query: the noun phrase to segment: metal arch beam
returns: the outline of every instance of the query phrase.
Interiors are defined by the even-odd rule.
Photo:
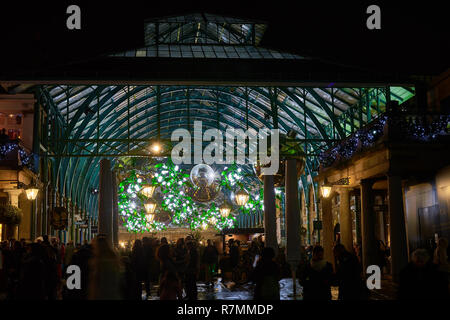
[[[91,166],[89,163],[89,173],[84,177],[90,177],[88,183],[82,183],[83,187],[84,186],[86,187],[82,189],[85,189],[89,187],[98,176],[98,172],[97,174],[92,174],[92,170],[98,166]],[[308,159],[306,164],[308,172],[309,170],[310,172],[310,165]],[[94,161],[94,160],[98,158],[90,158],[89,160],[90,163]],[[212,122],[210,127],[214,127],[214,122]],[[81,194],[82,194],[86,191],[82,190],[81,189]],[[144,128],[145,126],[145,124],[144,124],[140,126]],[[153,132],[155,131],[154,129]]]
[[[207,123],[207,127],[209,127],[213,128],[212,122],[210,120],[210,119],[205,117],[204,120],[207,120],[203,122],[206,123]],[[135,129],[138,131],[139,131],[143,129],[146,129],[147,125],[148,124],[144,123],[140,125],[141,126]],[[75,176],[74,176],[71,178],[75,181],[79,179]],[[87,175],[85,174],[81,176],[90,176],[90,172],[88,172]],[[108,148],[108,146],[104,146],[103,149],[104,150]],[[176,123],[178,124],[173,124],[173,126],[177,126],[180,124]],[[154,132],[155,130],[149,132],[150,134]],[[86,166],[86,163],[83,161],[84,166]],[[122,132],[127,129],[125,128],[121,130],[123,131]],[[115,145],[120,145],[120,143],[116,143]],[[81,173],[79,170],[77,176]],[[74,196],[78,199],[78,195]],[[90,165],[88,164],[92,161],[89,161],[87,165]],[[209,121],[210,122],[212,123],[210,125]],[[80,184],[84,185],[83,183]],[[92,157],[91,159],[93,159]],[[86,171],[85,169],[84,171]]]
[[[53,100],[51,96],[47,90],[46,90],[45,86],[41,86],[40,88],[40,92],[42,96],[44,96],[45,99],[49,105],[52,112],[54,112],[62,128],[64,128],[64,121],[62,116],[57,106],[55,105]]]
[[[80,181],[82,186],[81,193],[77,193],[75,194],[75,198],[80,199],[80,195],[84,193],[87,189],[90,184],[91,186],[92,176],[92,172],[93,168],[91,165],[92,161],[98,158],[94,157],[85,160],[84,167],[83,171],[86,173],[81,176],[85,178],[84,179]],[[208,118],[205,118],[206,121],[209,125],[205,127],[215,128],[215,122]],[[88,184],[87,185],[84,181],[86,177],[91,177]],[[138,130],[145,128],[147,126],[146,124],[142,124]],[[171,126],[178,126],[178,124],[174,124]],[[126,131],[126,128],[122,129]],[[154,130],[150,132],[155,132],[155,130]],[[73,179],[76,180],[78,179]]]
[[[82,187],[83,188],[79,189],[79,194],[75,196],[77,197],[75,198],[79,198],[80,195],[85,193],[93,182],[94,181],[98,179],[98,172],[93,172],[96,167],[98,167],[98,165],[93,165],[94,160],[99,159],[101,158],[99,157],[93,157],[86,160],[88,164],[84,166],[84,171],[87,171],[87,174],[83,175],[84,178],[88,177],[88,181],[83,181],[83,183],[81,183]],[[206,126],[210,128],[215,128],[215,124],[212,120],[209,126]],[[146,124],[143,124],[140,129],[145,128]],[[166,132],[170,132],[169,128]],[[155,133],[155,130],[151,131]]]
[[[265,120],[261,118],[256,114],[255,113],[254,118],[255,118],[264,124],[268,125],[268,124]],[[133,105],[138,103],[142,100],[144,100],[148,98],[148,96],[144,96],[140,98],[133,101]],[[85,136],[90,136],[92,133],[95,127],[91,126],[89,131],[85,133]],[[108,122],[102,125],[103,129],[105,127],[109,127],[109,124],[114,120],[116,119],[112,118],[108,121]],[[241,107],[238,105],[234,105],[230,104],[227,100],[226,104],[227,103],[226,105],[234,107],[243,111]],[[140,109],[135,111],[137,114],[144,111],[140,110],[142,109],[146,109],[149,105],[145,105],[144,107]],[[116,126],[116,127],[124,122],[126,119],[119,122]],[[227,112],[227,114],[231,117],[233,117],[233,115]],[[216,111],[214,110],[210,109],[212,110],[210,111]],[[64,172],[68,172],[67,170]],[[203,100],[205,100],[204,97]],[[134,121],[133,124],[134,126]]]
[[[65,133],[64,138],[67,139],[69,138],[75,125],[87,106],[89,106],[89,105],[94,98],[96,93],[103,90],[105,86],[99,86],[92,92],[94,93],[90,94],[79,108],[75,116],[68,125],[67,131]],[[61,165],[61,159],[57,159],[56,164],[59,174],[59,169]],[[63,151],[68,146],[63,144],[60,149],[59,147],[57,152]],[[68,165],[67,164],[67,160],[63,165],[64,166]],[[64,190],[60,190],[62,195]],[[88,117],[87,115],[86,118]]]
[[[309,108],[308,108],[296,98],[296,96],[290,92],[285,90],[282,88],[279,89],[287,95],[288,95],[297,103],[299,107],[303,107],[304,111],[313,122],[323,138],[325,139],[329,138],[322,125],[321,124]],[[297,124],[301,123],[301,120],[296,117],[289,109],[290,108],[279,103],[277,99],[276,103],[281,109],[290,115],[290,116]],[[266,93],[262,92],[260,93],[264,94]]]
[[[216,91],[224,94],[233,97],[245,100],[245,97],[236,93],[236,91],[234,92],[227,91],[222,88],[224,87],[217,87]],[[251,104],[255,106],[259,109],[264,112],[270,112],[269,106],[267,106],[267,107],[260,103],[249,97],[248,100]],[[196,87],[195,90],[212,90],[210,91],[214,90],[209,88],[204,87]],[[171,92],[174,92],[188,88],[186,87],[176,87],[176,90],[172,90]],[[234,105],[234,104],[230,106],[232,106],[236,108],[238,108],[244,112],[245,112],[245,109],[240,107],[240,105]],[[291,121],[288,119],[280,115],[279,114],[279,119],[282,118],[287,121]],[[230,105],[230,102],[227,101],[223,104],[227,105]],[[300,123],[299,127],[304,131],[304,128]],[[262,118],[256,118],[260,121],[261,121]],[[303,131],[298,133],[303,134]]]
[[[93,115],[89,114],[84,118],[82,123],[79,127],[75,135],[75,139],[79,138],[82,133],[83,129],[84,131],[84,126],[89,122]],[[101,100],[99,104],[97,104],[97,108],[100,108],[103,103],[109,99],[116,93],[121,90],[121,87],[118,86],[118,87],[112,90]],[[69,153],[75,148],[74,144],[72,144],[68,146],[68,153]],[[90,94],[92,98],[89,100],[91,100],[96,97],[94,96],[96,92],[93,92]],[[68,159],[64,159],[64,165],[67,166]],[[122,99],[119,99],[113,103],[115,104],[119,101],[121,102]],[[67,170],[66,169],[65,172],[65,176],[67,172]],[[122,98],[125,98],[125,94],[124,97]],[[67,138],[65,139],[68,139],[68,135]]]
[[[349,108],[351,106],[348,101],[346,101],[339,96],[337,95],[333,95],[334,99],[335,99],[348,106],[346,107]],[[322,87],[317,87],[319,88],[314,88],[312,89],[317,89],[325,93],[326,94],[332,96]],[[347,110],[342,109],[337,105],[336,104],[333,106],[343,113]]]
[[[79,191],[81,191],[81,195],[82,194],[86,191],[83,189],[87,189],[89,185],[93,184],[92,183],[92,180],[94,176],[92,174],[92,170],[93,170],[95,166],[91,166],[91,164],[96,158],[90,158],[88,161],[89,164],[85,165],[85,167],[84,171],[88,170],[87,169],[87,167],[89,167],[88,174],[85,174],[82,176],[87,177],[91,177],[88,183],[81,183],[82,186],[86,186]],[[142,124],[139,129],[139,132],[141,129],[145,129],[146,125],[147,124]],[[216,127],[214,125],[214,122],[211,122],[210,127],[212,128]],[[79,198],[79,194],[75,197]],[[174,126],[178,125],[176,124],[172,125]],[[153,132],[155,132],[156,129],[152,131]]]
[[[325,101],[321,98],[319,94],[312,89],[308,88],[306,90],[312,95],[321,106],[322,108],[327,114],[337,130],[340,137],[340,138],[344,138],[345,137],[345,133],[342,129],[341,124],[337,121],[336,117],[329,108]]]
[[[225,92],[229,94],[231,93],[229,92]],[[296,118],[294,115],[294,120]],[[226,103],[229,105],[229,102]],[[299,122],[298,124],[300,124]],[[170,90],[170,89],[169,88],[169,90]],[[241,98],[241,97],[240,96],[240,98]],[[292,118],[292,115],[291,116]]]
[[[94,90],[80,107],[78,111],[77,110],[78,117],[77,119],[73,119],[70,124],[70,130],[72,130],[76,122],[84,111],[84,110],[90,103],[95,97],[98,92],[96,92],[99,87],[95,91]],[[105,103],[101,101],[106,101],[110,99],[116,92],[120,90],[119,88],[115,88],[105,95],[97,106],[99,109],[103,103]],[[76,135],[76,137],[83,128],[83,124],[87,123],[92,118],[92,114],[88,114],[85,118]],[[73,145],[64,145],[64,148],[68,149],[68,153],[72,151],[74,147]],[[63,169],[66,169],[69,159],[63,159],[63,164],[62,162]],[[61,159],[57,159],[58,164],[57,162],[58,172],[61,167]],[[65,134],[65,139],[69,139],[71,132],[69,131]],[[65,182],[67,170],[64,170],[65,174],[64,175],[64,182]],[[65,190],[61,190],[61,194],[65,194]],[[61,152],[65,149],[62,149]]]

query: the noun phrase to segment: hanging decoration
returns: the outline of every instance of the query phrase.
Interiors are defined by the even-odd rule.
[[[263,192],[259,181],[256,187],[244,182],[244,172],[234,164],[224,168],[220,175],[216,175],[211,167],[199,167],[195,170],[191,170],[189,174],[183,169],[176,165],[169,158],[163,163],[153,164],[146,167],[141,171],[131,170],[128,175],[119,185],[119,212],[128,231],[134,232],[158,231],[167,229],[167,224],[159,222],[154,218],[151,223],[147,220],[145,206],[148,198],[143,195],[142,188],[150,185],[154,187],[153,200],[159,196],[155,217],[157,217],[159,212],[169,212],[171,216],[170,225],[188,227],[193,230],[213,228],[219,230],[233,228],[236,223],[236,215],[240,212],[244,214],[249,214],[263,210],[262,196]],[[203,185],[208,186],[217,185],[217,190],[221,191],[225,198],[234,198],[234,192],[241,190],[249,195],[247,203],[240,207],[236,206],[234,214],[230,211],[227,216],[221,214],[220,206],[212,202],[202,202],[193,197],[191,191]],[[149,174],[143,171],[152,171],[151,180],[143,178]]]
[[[149,232],[165,230],[167,226],[155,220],[148,222],[146,215],[145,205],[148,199],[140,192],[144,183],[143,179],[136,172],[136,170],[132,170],[127,177],[119,184],[118,197],[118,207],[119,213],[124,223],[124,227],[130,232],[137,233]]]

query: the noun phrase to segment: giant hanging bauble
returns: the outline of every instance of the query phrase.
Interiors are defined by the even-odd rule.
[[[206,187],[211,185],[214,181],[215,177],[215,173],[213,169],[208,165],[204,164],[198,164],[192,168],[190,175],[190,178],[193,184],[198,187]]]

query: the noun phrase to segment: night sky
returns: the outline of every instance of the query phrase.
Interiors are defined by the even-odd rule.
[[[400,72],[406,71],[421,74],[434,74],[444,71],[449,67],[449,18],[443,2],[415,1],[307,1],[208,1],[203,3],[190,1],[84,1],[73,0],[53,2],[36,1],[32,3],[17,1],[5,1],[0,9],[1,51],[0,73],[13,73],[18,66],[31,68],[65,64],[109,53],[143,46],[143,21],[148,18],[199,12],[206,12],[230,16],[259,19],[268,22],[269,26],[261,46],[320,58],[342,64],[366,67],[373,69]],[[71,3],[81,6],[82,20],[82,30],[66,30],[66,9]],[[381,30],[367,30],[366,25],[366,9],[371,3],[381,6]]]

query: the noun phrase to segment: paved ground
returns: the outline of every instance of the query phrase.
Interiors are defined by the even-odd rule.
[[[251,300],[253,297],[253,285],[247,284],[239,285],[233,282],[222,282],[220,277],[215,283],[213,287],[208,286],[200,282],[198,284],[198,300]],[[395,299],[396,286],[391,281],[388,277],[382,280],[382,281],[380,290],[375,290],[371,291],[370,298],[372,300],[391,300]],[[292,279],[282,279],[280,282],[280,300],[302,300],[302,289],[297,280],[297,293],[295,297],[293,295],[293,284]],[[156,285],[152,290],[151,296],[147,299],[152,300],[158,300],[159,298],[156,293],[158,288]],[[332,299],[337,301],[338,293],[338,287],[332,287]],[[145,292],[142,299],[146,299]]]

